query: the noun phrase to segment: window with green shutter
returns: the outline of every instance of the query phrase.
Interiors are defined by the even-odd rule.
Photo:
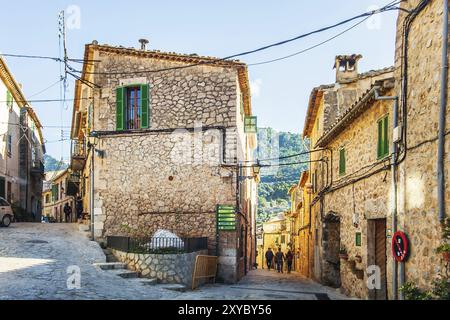
[[[355,235],[355,244],[357,247],[361,247],[362,243],[362,237],[360,232],[357,232]]]
[[[345,175],[346,171],[346,155],[345,148],[341,148],[339,151],[339,175]]]
[[[7,106],[10,108],[14,107],[13,106],[13,98],[12,94],[8,89],[7,91]]]
[[[257,117],[255,116],[246,116],[244,119],[244,129],[245,133],[257,133]]]
[[[58,200],[58,185],[52,185],[52,202],[54,202]]]
[[[125,126],[124,125],[124,115],[125,95],[125,87],[121,87],[116,89],[116,130],[124,130]]]
[[[389,150],[388,126],[389,125],[388,120],[388,116],[386,116],[379,120],[377,125],[378,127],[378,133],[377,154],[377,159],[381,159],[389,155],[390,151]]]
[[[135,85],[124,87],[120,87],[116,89],[116,130],[120,131],[123,130],[131,130],[146,129],[149,127],[150,113],[150,99],[149,84],[142,84],[140,85]]]
[[[141,111],[140,118],[141,116],[140,123],[140,128],[143,129],[147,129],[149,126],[149,86],[148,84],[144,84],[140,86],[141,94]]]

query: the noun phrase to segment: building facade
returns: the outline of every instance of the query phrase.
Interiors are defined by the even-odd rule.
[[[285,214],[286,213],[281,213],[262,224],[262,241],[258,249],[258,265],[262,266],[262,268],[267,268],[267,262],[266,264],[265,254],[269,248],[273,251],[274,255],[280,248],[285,255],[289,249],[291,251],[291,225]]]
[[[448,24],[443,13],[443,1],[408,1],[400,5],[410,12],[400,11],[398,22],[396,60],[395,67],[358,75],[358,61],[362,56],[337,56],[336,61],[336,83],[315,88],[311,95],[303,136],[310,139],[311,147],[309,175],[312,188],[312,200],[310,204],[313,219],[314,263],[312,277],[330,286],[339,287],[347,294],[366,299],[392,299],[403,298],[401,287],[408,281],[422,290],[432,290],[433,281],[445,275],[445,260],[435,250],[449,239],[444,239],[443,230],[448,214],[448,161],[438,161],[440,154],[445,154],[449,144],[444,129],[448,128],[447,97],[440,91],[448,89],[448,79],[442,76],[449,56],[444,51],[442,31]],[[399,239],[398,231],[406,237],[407,249],[403,246],[405,240]],[[402,254],[396,253],[400,242],[403,247]],[[439,153],[439,142],[444,146]]]
[[[84,211],[91,214],[95,237],[100,241],[109,235],[150,236],[160,229],[168,230],[181,237],[207,237],[210,254],[219,256],[219,279],[228,282],[235,282],[254,266],[256,253],[255,225],[256,205],[256,182],[252,167],[244,164],[251,163],[256,145],[256,118],[252,116],[247,68],[245,64],[195,55],[184,55],[101,45],[95,42],[86,46],[85,57],[94,63],[85,63],[81,79],[77,82],[72,127],[73,150],[71,168],[79,178],[79,190],[84,202]],[[235,214],[235,223],[229,228],[218,224],[218,208],[231,208]]]
[[[42,184],[44,172],[43,157],[45,150],[42,133],[42,127],[36,114],[25,98],[20,85],[16,82],[2,57],[0,57],[0,99],[0,195],[14,206],[17,220],[40,221],[42,207],[41,200]]]
[[[50,221],[59,222],[73,222],[77,221],[76,203],[76,199],[74,195],[70,195],[66,192],[70,189],[71,175],[68,169],[64,170],[48,172],[45,174],[45,178],[42,196],[43,210],[42,215]],[[73,210],[68,220],[64,212],[64,207],[67,203]]]

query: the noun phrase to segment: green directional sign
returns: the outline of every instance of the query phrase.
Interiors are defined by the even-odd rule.
[[[217,208],[217,227],[218,231],[235,231],[236,229],[236,211],[234,206],[218,205]]]

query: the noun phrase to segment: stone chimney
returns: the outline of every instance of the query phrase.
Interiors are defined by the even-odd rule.
[[[347,83],[355,81],[358,77],[358,62],[363,56],[354,54],[352,55],[342,55],[336,56],[334,68],[336,68],[336,83]]]
[[[140,49],[145,51],[147,49],[147,45],[149,42],[149,40],[145,39],[139,39],[139,43],[141,44],[141,48]]]

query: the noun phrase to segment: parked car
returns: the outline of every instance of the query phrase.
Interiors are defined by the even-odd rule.
[[[5,227],[9,227],[12,222],[13,222],[14,218],[14,214],[12,208],[12,207],[4,198],[0,197],[0,226]]]

